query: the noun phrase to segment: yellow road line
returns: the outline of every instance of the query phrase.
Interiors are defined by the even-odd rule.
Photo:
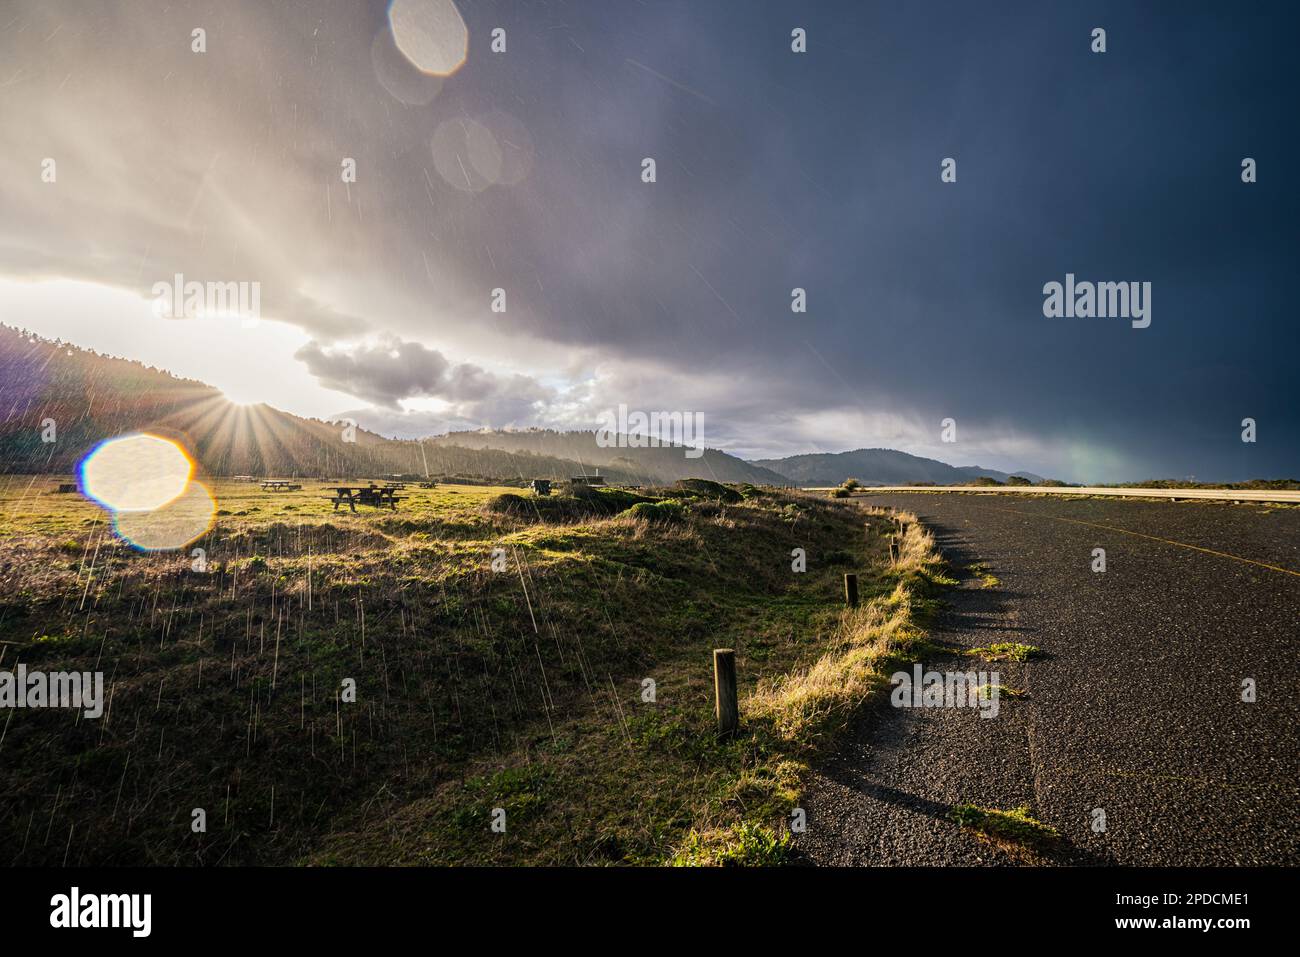
[[[1057,521],[1116,532],[1218,556],[1294,576],[1300,578],[1300,571],[1290,569],[1199,546],[1116,527],[1055,516],[1037,516],[1017,510],[990,506],[974,506],[974,507],[1036,517],[1044,517]]]

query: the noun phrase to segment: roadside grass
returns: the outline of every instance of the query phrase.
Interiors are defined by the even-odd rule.
[[[1028,804],[1009,811],[984,808],[970,804],[957,804],[952,809],[949,816],[956,823],[975,832],[1002,850],[1020,859],[1030,856],[1049,855],[1062,847],[1059,831],[1035,819]]]
[[[816,599],[799,592],[762,599],[747,595],[730,607],[738,626],[660,662],[656,668],[656,703],[634,702],[616,716],[590,715],[554,728],[558,754],[549,754],[543,737],[506,758],[515,763],[544,758],[550,768],[549,821],[517,843],[504,835],[495,845],[485,839],[486,819],[480,811],[476,848],[451,846],[441,839],[432,855],[415,859],[506,862],[674,864],[679,866],[780,864],[793,854],[788,825],[811,759],[869,693],[888,687],[881,671],[897,656],[921,641],[919,630],[908,616],[929,605],[917,597],[937,565],[928,536],[914,524],[898,567],[888,568],[884,537],[872,536],[864,541],[879,563],[860,579],[866,603],[855,610],[838,609],[838,574],[823,572]],[[714,725],[709,649],[722,643],[737,647],[742,690],[742,730],[730,740],[718,739]],[[345,859],[384,860],[407,839],[374,844],[372,835],[347,841]],[[446,811],[447,795],[434,798],[395,828],[429,832],[428,819]],[[841,534],[854,529],[854,512],[835,510],[833,529]],[[791,503],[775,497],[783,516]]]
[[[500,508],[519,489],[467,486],[409,489],[398,511],[334,511],[312,479],[298,492],[269,493],[246,483],[215,481],[219,513],[214,529],[179,553],[141,553],[116,540],[102,510],[79,496],[45,493],[54,478],[0,477],[0,665],[104,671],[108,707],[98,723],[53,710],[18,711],[0,746],[0,833],[17,864],[621,864],[779,864],[791,855],[787,823],[810,759],[882,681],[876,672],[921,643],[920,624],[936,605],[929,591],[945,579],[927,535],[911,521],[898,565],[889,565],[885,529],[863,533],[861,509],[809,494],[699,483],[666,489],[597,492],[595,502]],[[743,724],[739,736],[719,741],[714,729],[711,648],[736,648]],[[842,574],[857,570],[862,606],[842,608]],[[190,811],[206,808],[209,832],[190,832]],[[338,690],[346,677],[356,681],[356,702],[343,704]],[[192,547],[206,550],[208,572],[192,572]],[[807,572],[791,571],[795,547],[806,549]],[[491,829],[496,809],[504,811],[505,833]]]
[[[750,856],[742,845],[753,837],[752,827],[767,825],[770,837],[788,836],[789,817],[814,758],[824,750],[870,697],[888,693],[888,674],[902,660],[914,660],[931,648],[921,627],[936,607],[929,595],[943,569],[933,538],[910,513],[899,513],[907,529],[899,544],[899,560],[881,569],[878,576],[887,587],[855,609],[843,609],[824,649],[811,664],[761,680],[740,705],[750,746],[750,764],[732,789],[748,816],[738,824],[730,823],[702,835],[692,833],[687,856],[692,863],[723,863],[735,856]]]
[[[778,835],[773,829],[757,823],[746,821],[722,830],[703,835],[695,831],[691,832],[684,843],[675,853],[670,862],[674,866],[775,866],[789,862],[792,841],[788,832]]]

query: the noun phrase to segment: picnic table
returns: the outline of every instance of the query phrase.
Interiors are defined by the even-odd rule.
[[[294,483],[282,480],[267,480],[260,483],[263,490],[274,491],[290,491],[299,490],[302,488],[301,484]]]
[[[368,505],[378,508],[386,506],[396,511],[397,503],[403,499],[395,494],[398,489],[391,487],[381,487],[372,484],[368,486],[332,486],[326,487],[335,493],[329,500],[333,502],[336,512],[341,504],[347,504],[354,513],[357,504]]]

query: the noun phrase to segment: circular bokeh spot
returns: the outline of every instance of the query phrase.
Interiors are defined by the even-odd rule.
[[[133,511],[117,513],[114,518],[114,527],[118,535],[134,546],[144,551],[154,551],[179,549],[199,538],[213,527],[216,511],[216,502],[211,493],[202,483],[194,480],[178,498],[155,510],[146,512]]]
[[[502,171],[503,155],[491,130],[474,119],[456,118],[446,120],[439,124],[432,137],[431,148],[435,167],[444,180],[458,189],[468,192],[479,192],[496,183]]]
[[[493,149],[497,155],[493,180],[496,185],[513,186],[523,181],[530,173],[534,162],[535,146],[527,128],[519,119],[501,110],[494,111],[475,117],[475,123],[483,129],[491,139]]]
[[[427,105],[440,93],[444,82],[442,78],[424,73],[414,67],[395,46],[389,29],[381,29],[374,37],[371,48],[371,61],[377,79],[389,94],[404,104],[416,106]]]
[[[79,470],[82,490],[84,494],[114,512],[146,512],[161,508],[185,492],[195,465],[183,448],[174,441],[142,432],[100,442],[83,460]]]
[[[446,76],[455,72],[465,61],[468,51],[468,28],[452,0],[392,0],[387,13],[394,43],[410,63],[422,72],[438,76]]]

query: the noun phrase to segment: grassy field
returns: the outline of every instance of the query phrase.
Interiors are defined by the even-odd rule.
[[[75,494],[53,494],[56,477],[3,476],[0,484],[0,669],[103,670],[108,708],[98,721],[59,708],[0,712],[0,844],[13,864],[430,864],[779,863],[789,858],[787,826],[804,769],[865,696],[880,689],[880,672],[916,644],[938,568],[929,536],[912,522],[897,565],[887,562],[887,518],[821,495],[712,485],[533,501],[518,489],[444,485],[428,491],[409,487],[398,511],[333,512],[319,481],[283,494],[220,479],[210,485],[220,508],[213,530],[180,552],[142,553],[117,540],[100,508]],[[714,734],[711,648],[735,647],[741,688],[742,733],[722,742]],[[842,574],[858,572],[863,603],[856,611],[843,608]],[[807,572],[791,570],[795,548],[806,550]],[[193,547],[206,550],[206,571],[192,570]],[[201,807],[207,831],[191,828]]]

